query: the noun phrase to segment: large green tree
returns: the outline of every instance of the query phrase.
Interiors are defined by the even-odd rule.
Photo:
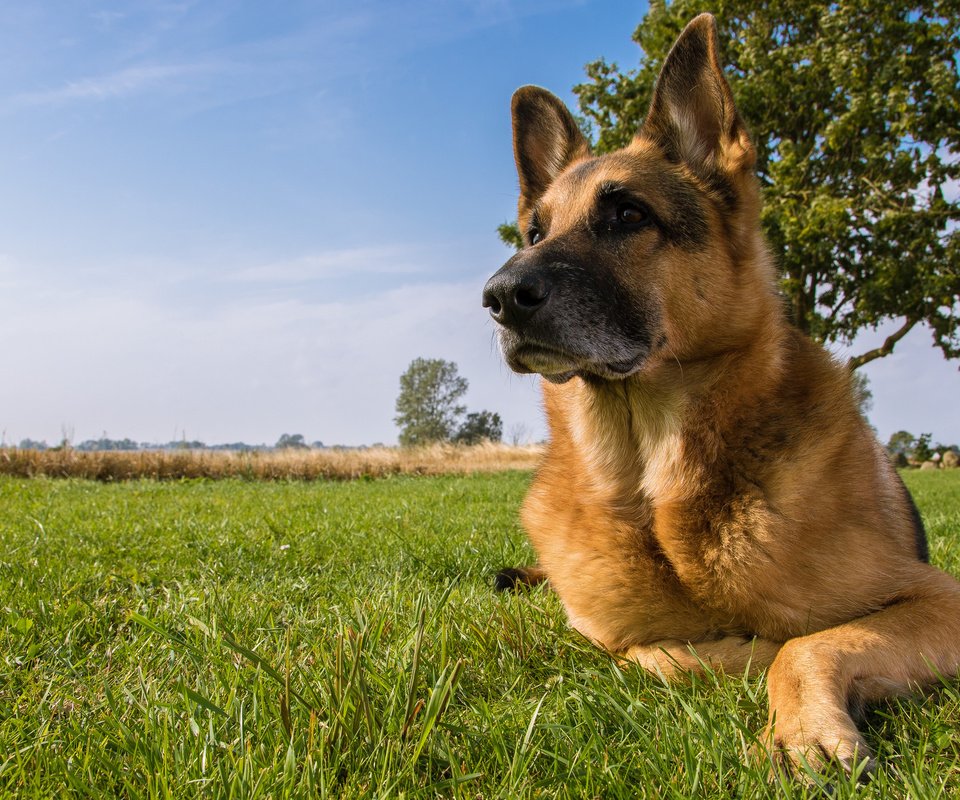
[[[782,272],[782,288],[795,324],[820,341],[850,343],[860,332],[893,320],[897,327],[880,347],[855,355],[849,362],[852,369],[887,354],[915,326],[925,324],[932,330],[935,343],[949,359],[960,355],[960,115],[960,0],[924,0],[902,4],[872,0],[838,3],[821,0],[673,0],[651,0],[650,9],[633,36],[643,53],[640,69],[625,71],[603,60],[586,65],[588,81],[575,87],[584,123],[599,154],[621,147],[632,139],[647,112],[655,80],[668,49],[685,24],[704,9],[716,13],[729,81],[757,149],[764,204],[762,223]],[[517,244],[510,226],[500,226],[504,242]]]
[[[467,379],[459,375],[456,363],[439,359],[415,358],[400,378],[400,392],[397,398],[395,423],[400,427],[399,441],[402,446],[412,446],[449,440],[458,427],[459,421],[467,409],[458,402],[469,388]]]

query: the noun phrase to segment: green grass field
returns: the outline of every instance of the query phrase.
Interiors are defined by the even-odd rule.
[[[516,518],[528,474],[504,473],[474,477],[400,478],[342,483],[144,482],[105,484],[72,480],[0,478],[0,797],[562,797],[739,798],[819,796],[817,787],[767,783],[763,770],[742,761],[766,715],[764,679],[710,678],[673,688],[635,669],[623,669],[567,628],[557,598],[542,589],[522,597],[492,592],[491,571],[532,557]],[[873,780],[860,786],[834,775],[834,797],[950,798],[960,793],[960,684],[954,680],[923,697],[880,706],[871,714],[866,734],[881,764]],[[928,524],[933,562],[960,575],[960,471],[905,475]]]

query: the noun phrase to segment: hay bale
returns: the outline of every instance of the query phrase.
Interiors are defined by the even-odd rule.
[[[960,456],[955,450],[946,450],[944,453],[941,461],[943,468],[957,468],[960,464]]]
[[[920,470],[935,470],[939,469],[939,465],[935,462],[929,460],[924,462],[920,466]]]

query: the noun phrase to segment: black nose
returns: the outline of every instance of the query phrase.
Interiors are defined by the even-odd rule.
[[[491,277],[484,288],[483,297],[483,306],[490,309],[490,313],[494,320],[503,325],[507,326],[523,324],[539,309],[547,303],[553,284],[542,269],[530,270],[518,270],[507,265]]]

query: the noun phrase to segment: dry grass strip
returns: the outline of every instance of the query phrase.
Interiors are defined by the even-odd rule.
[[[42,451],[0,448],[0,474],[21,477],[81,478],[109,482],[146,478],[164,480],[199,478],[240,478],[252,480],[345,480],[402,474],[434,475],[533,469],[539,462],[543,449],[540,445],[517,446],[484,443],[472,446],[442,444],[410,449],[384,447],[360,449],[298,450],[234,452],[224,451],[115,451],[81,452],[68,448]]]

